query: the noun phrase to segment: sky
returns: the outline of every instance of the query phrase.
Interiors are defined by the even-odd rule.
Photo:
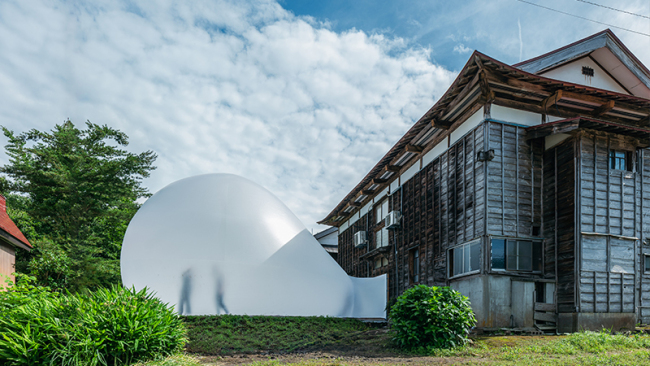
[[[0,124],[18,133],[33,129],[48,130],[68,119],[80,127],[87,121],[116,128],[130,136],[129,152],[153,151],[157,154],[156,169],[143,183],[153,193],[174,181],[194,175],[221,172],[241,175],[267,188],[284,202],[314,233],[325,228],[315,223],[326,216],[410,127],[444,93],[475,49],[510,65],[544,53],[608,28],[604,25],[558,13],[516,0],[433,0],[323,1],[287,0],[105,1],[0,0]],[[535,4],[650,35],[650,1],[526,0]],[[650,36],[609,27],[646,66],[650,66]],[[606,9],[611,6],[643,17]],[[0,164],[9,163],[6,154],[0,153]]]

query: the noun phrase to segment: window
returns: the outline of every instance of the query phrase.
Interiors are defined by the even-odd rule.
[[[380,204],[375,206],[375,212],[376,222],[377,224],[381,223],[384,218],[389,214],[388,199],[386,199]]]
[[[610,150],[609,159],[610,168],[616,170],[623,170],[632,171],[632,153],[628,151],[614,150]]]
[[[650,272],[650,255],[645,255],[644,258],[644,268],[645,272]]]
[[[542,247],[541,242],[525,240],[518,240],[492,239],[491,244],[491,270],[528,271],[532,272],[537,271],[541,272],[542,268]]]
[[[449,250],[449,273],[451,277],[479,270],[480,268],[480,241],[474,241]]]
[[[377,269],[388,265],[388,259],[382,256],[375,258],[375,267],[373,268]]]
[[[376,248],[383,247],[387,246],[389,241],[388,231],[386,227],[383,227],[383,228],[375,232],[375,246]]]
[[[411,282],[414,283],[418,283],[420,279],[419,280],[420,270],[420,266],[419,249],[415,249],[410,252],[410,266]]]

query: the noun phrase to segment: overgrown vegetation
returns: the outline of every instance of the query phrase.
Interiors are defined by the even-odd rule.
[[[471,329],[477,323],[470,305],[469,299],[458,292],[448,287],[429,287],[425,285],[419,285],[406,290],[397,300],[390,310],[391,329],[394,335],[393,339],[397,346],[407,349],[424,348],[451,348],[464,345],[468,340],[468,336]]]
[[[373,326],[354,319],[347,319],[323,317],[277,317],[222,315],[220,316],[192,316],[184,317],[188,330],[189,342],[187,348],[188,352],[217,355],[221,354],[244,353],[253,353],[262,351],[285,352],[308,349],[325,348],[344,344],[353,345],[364,341],[359,335],[372,330]]]
[[[0,292],[0,328],[2,332],[0,339],[0,364],[10,366],[59,364],[64,365],[128,365],[137,361],[163,357],[181,351],[185,343],[185,328],[180,318],[168,307],[145,290],[137,291],[116,286],[91,292],[61,294],[46,287],[33,286],[35,279],[18,274],[18,285],[13,285],[7,280],[8,291]]]
[[[119,262],[122,239],[129,222],[139,207],[137,199],[149,196],[148,190],[141,186],[142,179],[148,177],[157,156],[150,150],[136,155],[123,150],[128,144],[128,135],[115,129],[86,122],[86,129],[78,129],[69,120],[47,132],[32,130],[19,134],[2,127],[8,142],[5,148],[10,162],[0,168],[0,192],[6,196],[9,215],[34,247],[33,252],[20,251],[16,252],[16,271],[36,277],[39,284],[55,289],[75,291],[107,287],[120,283]]]

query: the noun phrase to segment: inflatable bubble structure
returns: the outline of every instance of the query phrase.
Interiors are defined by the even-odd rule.
[[[159,191],[146,201],[129,224],[124,240],[121,255],[121,272],[123,285],[140,289],[148,286],[164,302],[174,305],[179,313],[186,315],[235,314],[244,315],[323,316],[367,318],[385,318],[386,296],[386,275],[370,278],[356,278],[348,276],[287,207],[266,189],[242,177],[228,174],[210,174],[191,177],[173,183]]]

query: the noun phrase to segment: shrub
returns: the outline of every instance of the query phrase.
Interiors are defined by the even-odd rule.
[[[470,330],[477,323],[470,305],[469,299],[458,292],[448,287],[430,287],[423,285],[418,285],[406,291],[400,296],[392,307],[390,313],[390,318],[394,342],[401,348],[413,349],[421,347],[428,348],[450,348],[465,344]]]
[[[17,286],[10,287],[8,291],[0,294],[0,327],[3,331],[0,337],[0,364],[9,366],[20,365],[46,365],[50,364],[73,365],[126,365],[139,361],[166,356],[180,351],[185,343],[185,329],[180,318],[167,305],[160,302],[144,289],[140,291],[118,287],[80,294],[62,295],[50,292],[47,288],[32,286],[34,279],[22,276]]]

